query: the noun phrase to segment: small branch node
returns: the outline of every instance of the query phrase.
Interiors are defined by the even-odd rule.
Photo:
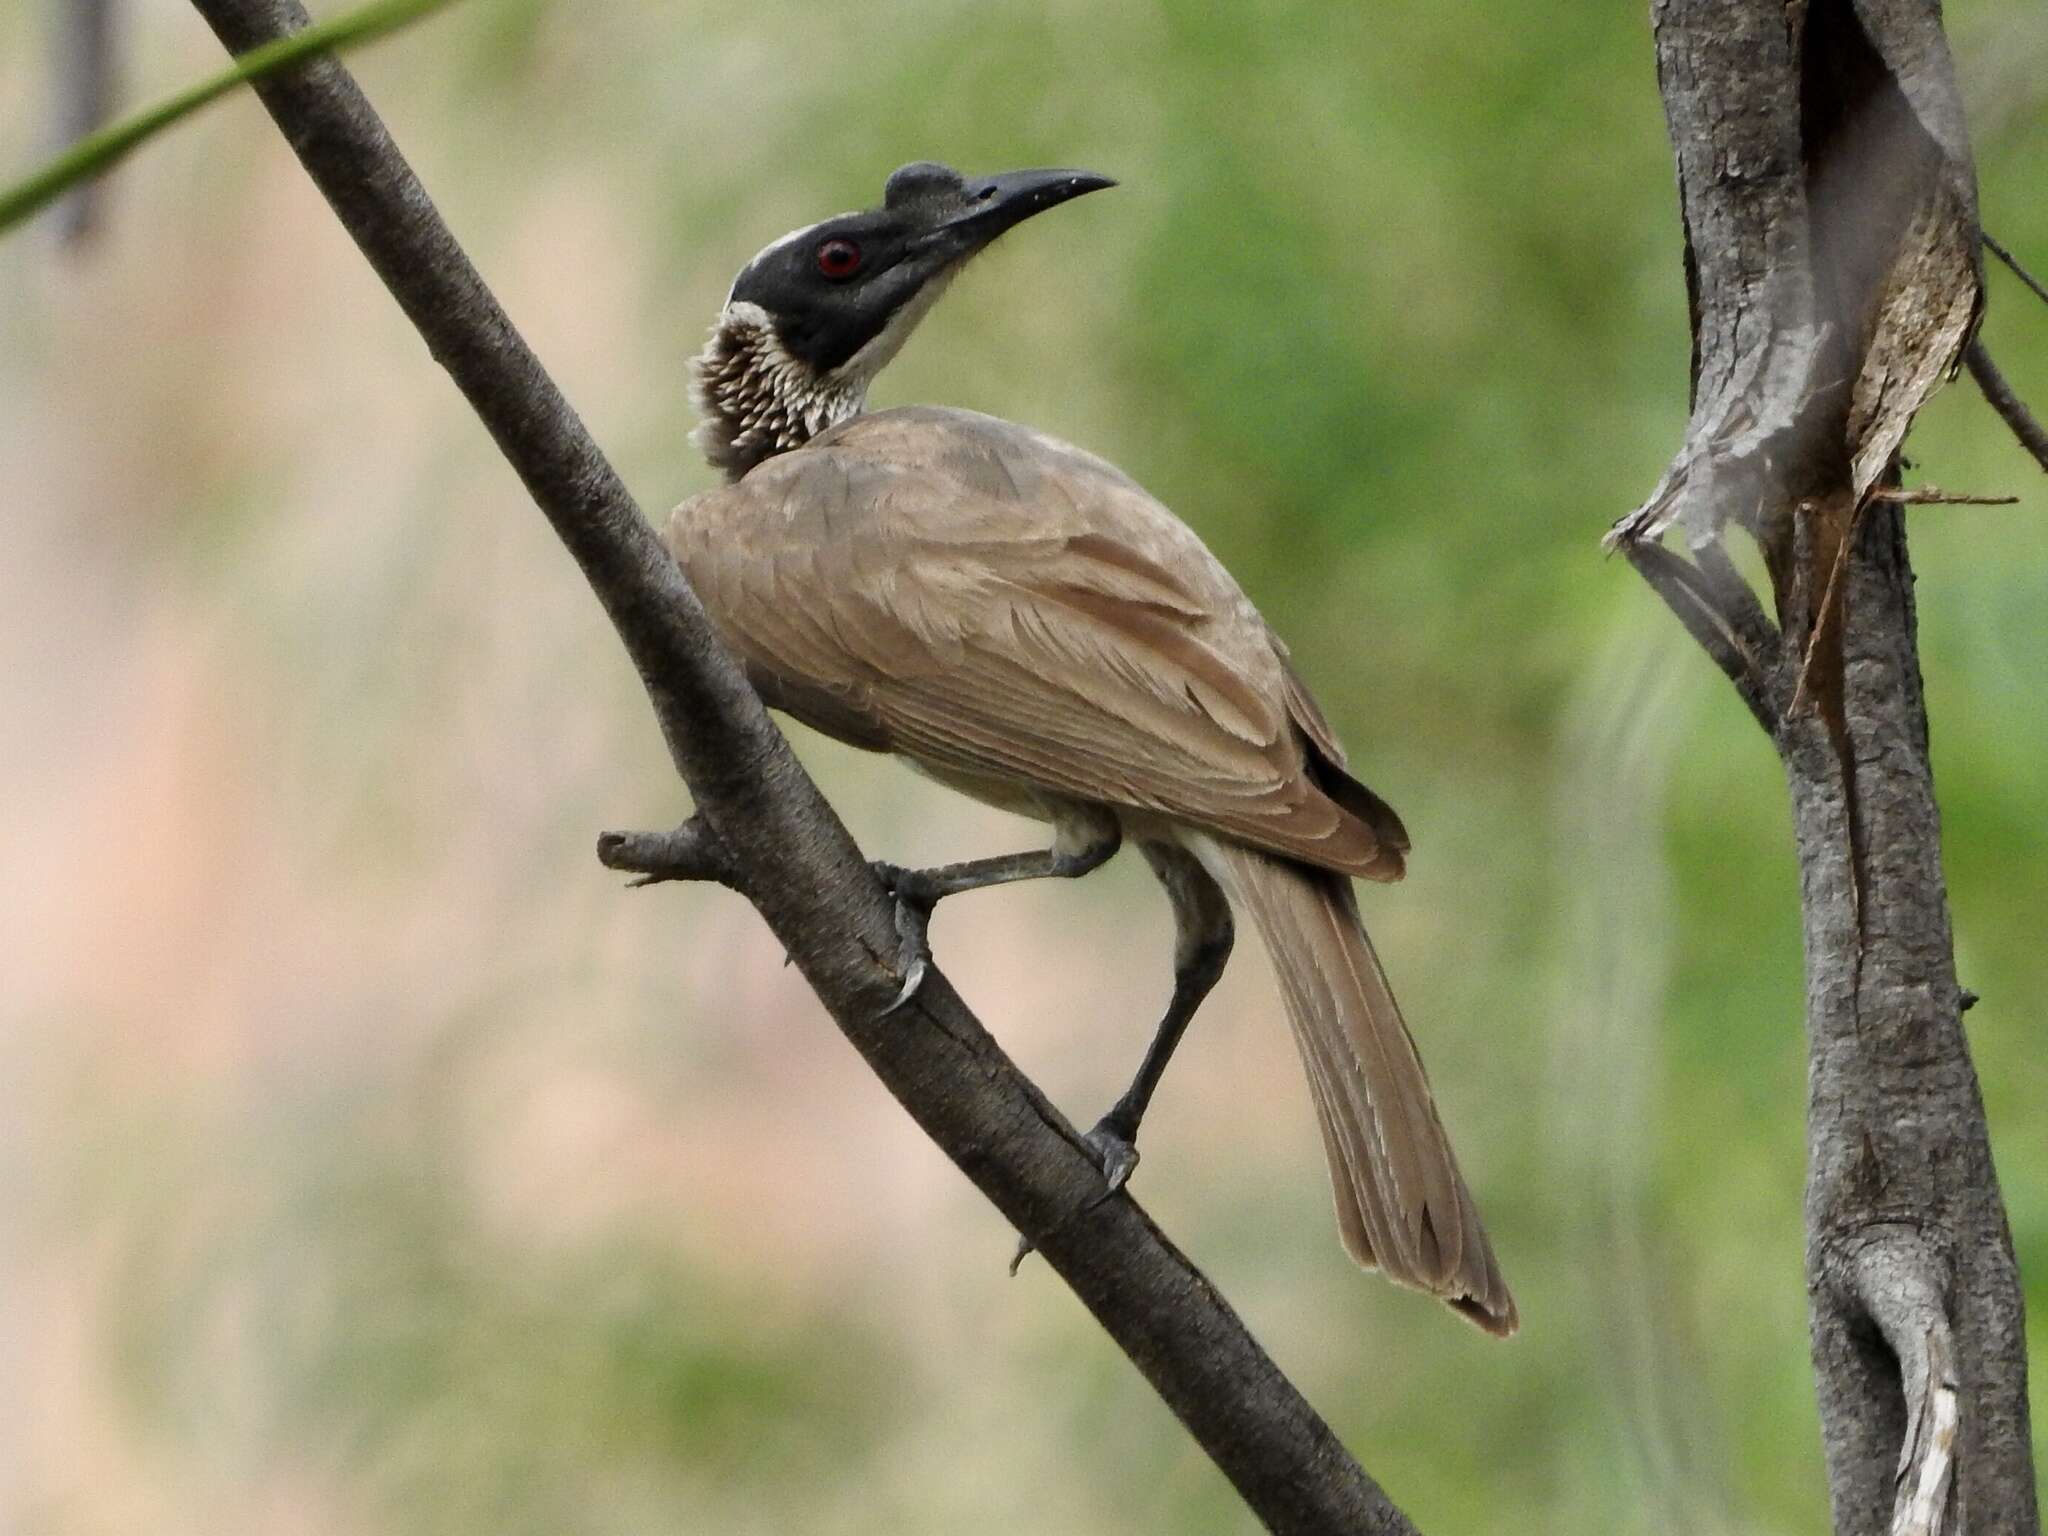
[[[2048,304],[2048,286],[2045,286],[2020,264],[2010,250],[1986,231],[1979,229],[1979,237],[1983,245],[2019,279],[2038,298]]]
[[[608,868],[639,876],[630,883],[633,888],[670,881],[706,880],[737,888],[737,872],[730,855],[708,823],[699,815],[666,832],[602,832],[597,841],[597,858]]]

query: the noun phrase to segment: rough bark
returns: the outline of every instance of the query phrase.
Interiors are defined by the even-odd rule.
[[[1649,500],[1610,535],[1734,682],[1772,738],[1787,772],[1801,874],[1809,1039],[1807,1254],[1812,1350],[1836,1531],[2036,1533],[2021,1291],[1962,1017],[1941,863],[1903,507],[1888,497],[1912,414],[1955,370],[1982,311],[1974,175],[1934,0],[1655,0],[1658,72],[1678,161],[1694,339],[1694,410],[1681,451]],[[1772,580],[1775,625],[1719,547],[1731,526],[1756,537]],[[1672,525],[1684,530],[1693,562],[1650,542]]]
[[[698,806],[698,820],[657,850],[607,842],[610,857],[666,858],[673,872],[722,880],[752,899],[850,1041],[925,1131],[1037,1248],[1151,1382],[1272,1532],[1408,1534],[1413,1528],[1266,1356],[1219,1294],[1124,1193],[1104,1200],[1101,1176],[1076,1132],[1004,1055],[939,972],[931,972],[910,1006],[881,1017],[899,988],[893,909],[882,888],[739,674],[656,534],[462,252],[350,75],[330,58],[266,80],[256,89],[322,193],[482,420],[588,578],[638,668],[676,764]],[[307,24],[297,0],[194,0],[229,49],[243,52]]]

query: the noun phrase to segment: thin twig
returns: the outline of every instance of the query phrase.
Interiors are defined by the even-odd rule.
[[[1993,362],[1979,337],[1972,341],[1964,353],[1965,364],[1987,400],[2044,470],[2048,472],[2048,432],[2031,413]]]
[[[1930,486],[1914,487],[1883,487],[1869,492],[1868,500],[1879,502],[1906,505],[1972,505],[1997,506],[2017,504],[2021,499],[2018,495],[1999,495],[1993,496],[1945,492]]]
[[[1152,1384],[1272,1532],[1298,1536],[1412,1536],[1413,1528],[1260,1348],[1226,1301],[1123,1191],[1105,1200],[1099,1168],[1075,1131],[1007,1057],[936,969],[902,1012],[878,1017],[899,988],[894,905],[767,715],[644,515],[481,279],[347,70],[330,56],[265,80],[256,90],[333,210],[464,394],[584,572],[639,670],[674,761],[703,817],[743,874],[746,891],[848,1038],[925,1131],[1044,1256]],[[193,0],[220,38],[238,54],[291,34],[309,23],[297,0]]]
[[[2010,250],[1981,228],[1979,232],[1981,242],[2043,302],[2048,302],[2048,289],[2016,260]]]

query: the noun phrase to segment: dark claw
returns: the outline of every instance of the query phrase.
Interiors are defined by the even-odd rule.
[[[899,904],[914,907],[927,919],[940,898],[940,892],[934,888],[927,871],[899,866],[883,861],[871,861],[871,868],[879,880]]]
[[[899,961],[904,979],[898,994],[878,1015],[887,1018],[909,1003],[919,990],[929,970],[931,954],[928,936],[929,919],[938,897],[923,886],[921,871],[907,869],[876,860],[871,867],[893,898],[895,906],[895,925],[899,940]]]
[[[905,957],[905,973],[903,982],[895,998],[882,1009],[878,1017],[889,1017],[912,1000],[921,987],[929,968],[927,960],[921,955],[909,955]]]
[[[1113,1113],[1107,1116],[1081,1139],[1094,1155],[1106,1185],[1104,1191],[1087,1202],[1081,1209],[1091,1210],[1123,1188],[1139,1163],[1139,1154],[1133,1139],[1124,1134]],[[1022,1263],[1036,1248],[1030,1237],[1022,1235],[1009,1266],[1009,1274],[1014,1277]]]
[[[1123,1187],[1138,1164],[1139,1154],[1134,1142],[1122,1134],[1105,1119],[1084,1137],[1084,1141],[1095,1153],[1107,1185],[1105,1198]]]

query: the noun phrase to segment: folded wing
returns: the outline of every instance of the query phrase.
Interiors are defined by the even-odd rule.
[[[1192,532],[1114,467],[1030,430],[969,412],[919,408],[866,415],[677,510],[670,544],[769,701],[836,737],[902,754],[943,772],[1025,782],[1055,794],[1163,815],[1332,869],[1383,879],[1398,878],[1407,840],[1394,813],[1346,772],[1334,738],[1252,605]]]

